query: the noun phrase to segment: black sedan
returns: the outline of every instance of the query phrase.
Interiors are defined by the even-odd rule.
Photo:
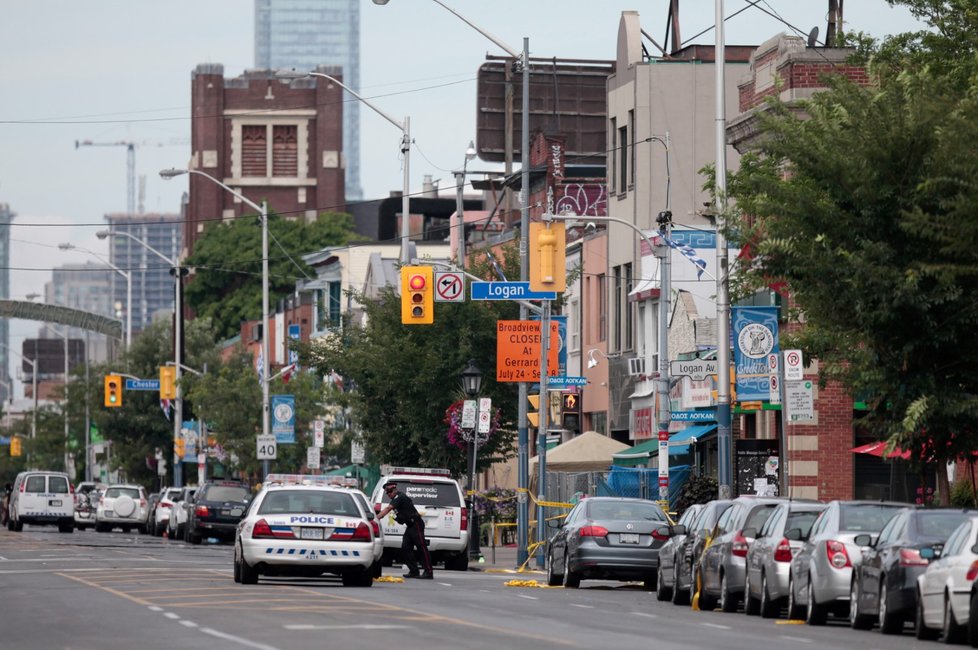
[[[688,604],[697,590],[699,560],[708,541],[711,537],[718,521],[727,509],[733,504],[733,500],[714,500],[706,504],[691,527],[687,527],[685,537],[677,550],[677,557],[674,573],[675,577],[672,598],[673,603],[679,605]]]
[[[561,584],[569,588],[578,588],[582,579],[641,580],[648,591],[656,588],[659,549],[669,537],[658,530],[670,523],[666,514],[658,504],[647,500],[611,497],[592,497],[579,502],[568,514],[548,543],[546,559],[548,585],[555,586]]]
[[[213,481],[204,483],[197,491],[193,501],[188,510],[188,518],[186,526],[187,541],[193,544],[198,544],[205,538],[211,537],[233,540],[238,523],[243,517],[251,498],[251,492],[247,484],[231,481]]]
[[[913,620],[917,604],[917,579],[926,569],[929,561],[920,555],[921,547],[941,547],[959,525],[976,513],[968,510],[907,508],[900,511],[884,526],[875,542],[870,535],[858,535],[854,542],[863,547],[861,563],[854,569],[850,598],[850,625],[857,629],[870,629],[877,621],[883,634],[897,634],[903,630],[905,620]]]

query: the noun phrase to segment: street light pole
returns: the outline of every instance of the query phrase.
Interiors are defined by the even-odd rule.
[[[160,170],[160,177],[167,180],[182,174],[193,174],[201,176],[216,184],[259,213],[262,230],[262,357],[262,386],[263,390],[262,407],[262,435],[269,436],[270,424],[269,385],[270,381],[269,372],[270,359],[269,354],[269,303],[268,230],[267,202],[264,201],[259,205],[211,175],[202,171],[190,169],[174,169]],[[177,358],[176,372],[178,377],[177,390],[178,401],[181,396],[179,377],[181,373],[181,360]],[[263,479],[269,472],[269,460],[262,460]]]
[[[130,348],[132,340],[132,273],[124,271],[120,268],[104,258],[96,252],[66,242],[58,245],[59,249],[66,251],[71,250],[75,250],[86,253],[94,257],[125,278],[127,282],[126,321],[126,350]]]
[[[467,491],[471,494],[470,505],[470,514],[468,518],[469,548],[469,559],[478,559],[480,552],[480,547],[476,525],[477,514],[476,516],[475,500],[476,488],[475,481],[477,465],[478,443],[478,427],[474,426],[470,432],[469,449],[469,467]],[[461,374],[463,389],[467,396],[472,400],[476,400],[481,388],[482,372],[475,364],[474,359],[470,359],[466,367]]]
[[[458,260],[459,266],[464,272],[465,266],[466,240],[466,233],[464,217],[464,189],[467,170],[467,163],[477,155],[474,144],[471,140],[466,151],[462,171],[455,173],[457,187],[456,192],[456,214],[459,222],[458,227]]]

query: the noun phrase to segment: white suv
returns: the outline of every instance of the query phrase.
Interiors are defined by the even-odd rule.
[[[148,520],[148,502],[143,486],[126,484],[127,485],[111,485],[105,491],[99,501],[96,512],[95,528],[96,532],[108,532],[115,527],[121,527],[125,533],[134,528],[138,528],[141,532],[145,533]]]
[[[13,484],[9,504],[8,530],[21,531],[25,523],[35,525],[57,525],[61,533],[72,533],[74,529],[74,498],[73,489],[66,473],[59,472],[27,471],[18,474]]]
[[[372,496],[375,512],[379,512],[390,502],[383,490],[383,485],[391,481],[397,482],[399,492],[409,497],[424,520],[425,528],[424,533],[433,562],[443,562],[447,570],[468,571],[468,514],[462,490],[456,480],[451,477],[449,470],[438,469],[396,467],[377,483]],[[405,527],[395,522],[393,511],[381,522],[384,538],[384,565],[388,567],[399,554]]]

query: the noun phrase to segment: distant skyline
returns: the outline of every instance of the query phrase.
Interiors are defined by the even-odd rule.
[[[105,227],[104,215],[126,210],[126,146],[75,147],[76,140],[135,143],[136,176],[145,179],[145,211],[178,213],[187,178],[162,181],[159,169],[186,166],[189,159],[191,73],[199,62],[222,63],[229,78],[254,66],[254,2],[241,0],[173,1],[163,4],[108,0],[85,4],[70,0],[48,0],[41,2],[4,3],[2,14],[10,28],[0,42],[0,86],[5,89],[0,109],[0,199],[17,215],[11,228],[11,299],[42,292],[53,267],[90,260],[84,254],[60,251],[57,244],[67,242],[107,255],[107,245],[94,234]],[[385,7],[361,0],[361,95],[397,119],[410,115],[414,145],[411,158],[411,189],[420,192],[423,177],[430,174],[447,191],[454,182],[451,171],[461,167],[466,146],[475,138],[475,77],[487,54],[503,55],[496,46],[435,3],[422,0],[391,0]],[[614,59],[621,11],[638,9],[644,29],[659,41],[665,33],[667,1],[495,0],[491,3],[445,0],[450,6],[518,51],[525,35],[530,38],[531,57]],[[827,0],[765,0],[750,8],[746,0],[727,1],[726,43],[756,45],[789,28],[764,11],[779,15],[805,35],[817,24],[824,39]],[[361,181],[366,199],[379,199],[401,188],[400,132],[367,107],[360,107]],[[847,28],[880,36],[920,28],[905,9],[891,9],[884,0],[851,0],[845,5]],[[680,2],[681,35],[697,43],[713,45],[713,1]],[[39,323],[12,321],[10,346],[36,335]],[[477,160],[469,168],[497,168]]]

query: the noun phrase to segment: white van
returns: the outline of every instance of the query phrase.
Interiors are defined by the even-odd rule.
[[[57,525],[61,533],[72,533],[74,529],[74,491],[67,474],[60,472],[28,471],[19,473],[13,483],[9,506],[8,529],[12,531],[21,531],[24,524],[41,525]]]
[[[372,496],[375,512],[379,512],[390,502],[383,490],[383,485],[390,481],[397,482],[399,491],[409,497],[424,520],[425,528],[424,533],[433,563],[443,562],[447,570],[468,571],[468,547],[469,543],[468,514],[462,489],[447,469],[395,467],[376,484]],[[395,522],[393,511],[380,522],[384,537],[384,565],[389,566],[399,555],[405,527]]]

